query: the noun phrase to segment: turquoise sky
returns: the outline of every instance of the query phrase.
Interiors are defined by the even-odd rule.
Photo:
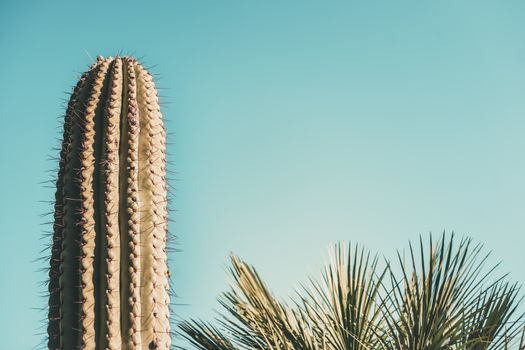
[[[46,307],[38,295],[46,261],[33,263],[48,240],[38,240],[49,218],[38,216],[52,209],[41,201],[52,200],[53,190],[39,183],[49,179],[60,131],[64,100],[77,78],[97,54],[134,53],[158,74],[168,131],[174,135],[169,151],[176,171],[173,225],[181,252],[172,255],[179,316],[212,318],[217,295],[226,288],[225,270],[231,250],[255,265],[277,294],[285,296],[319,266],[329,244],[341,239],[356,241],[390,256],[420,234],[455,230],[485,244],[515,281],[524,282],[525,206],[525,1],[444,0],[348,1],[269,0],[205,1],[3,1],[0,5],[0,103],[1,113],[0,164],[2,233],[0,237],[0,311],[0,348],[5,349],[29,349],[40,341],[44,315],[33,308]]]

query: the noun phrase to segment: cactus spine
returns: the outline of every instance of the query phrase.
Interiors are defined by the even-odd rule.
[[[165,134],[156,91],[152,77],[135,59],[128,57],[100,58],[83,74],[74,89],[66,110],[55,197],[55,207],[49,278],[49,303],[48,348],[53,350],[94,349],[170,349],[169,290],[166,248],[167,230],[167,188],[165,172]]]

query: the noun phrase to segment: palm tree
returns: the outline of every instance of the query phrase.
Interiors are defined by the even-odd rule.
[[[357,246],[337,244],[319,280],[311,279],[289,303],[280,302],[262,281],[254,268],[235,256],[231,256],[233,282],[231,290],[223,294],[218,300],[227,312],[220,315],[217,326],[194,320],[182,322],[180,326],[184,336],[198,349],[207,350],[431,350],[439,349],[460,350],[525,350],[525,336],[524,315],[518,312],[522,299],[519,285],[506,282],[506,275],[498,276],[496,272],[497,265],[487,267],[489,254],[482,254],[482,246],[467,238],[458,241],[453,234],[448,237],[444,234],[436,243],[430,237],[427,248],[420,237],[418,252],[410,243],[408,259],[398,252],[395,266],[387,260],[381,265],[378,257]]]

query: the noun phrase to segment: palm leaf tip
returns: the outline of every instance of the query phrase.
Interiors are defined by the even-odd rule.
[[[184,321],[179,324],[179,328],[182,330],[184,338],[197,348],[203,350],[237,350],[237,348],[231,343],[229,339],[216,328],[203,322],[197,321]]]

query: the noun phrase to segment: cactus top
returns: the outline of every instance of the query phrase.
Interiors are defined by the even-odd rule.
[[[170,349],[169,290],[166,246],[167,232],[167,196],[165,142],[165,133],[156,90],[151,75],[132,57],[100,58],[81,77],[73,91],[66,110],[55,197],[55,207],[49,278],[49,301],[48,348],[66,350],[81,349]]]

